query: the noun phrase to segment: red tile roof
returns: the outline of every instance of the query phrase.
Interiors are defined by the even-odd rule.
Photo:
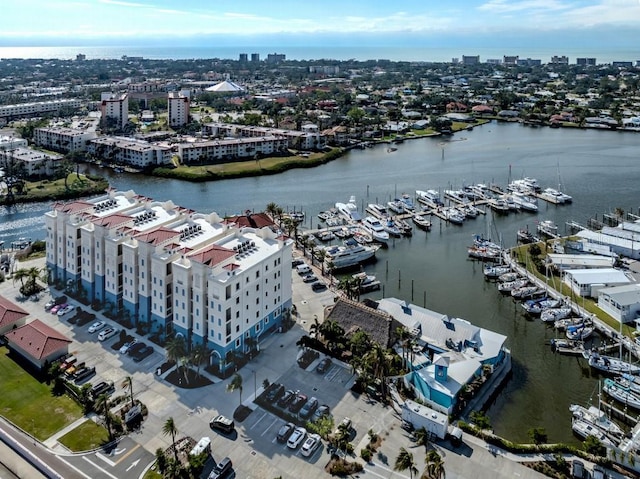
[[[263,213],[258,213],[243,215],[234,216],[226,219],[225,223],[233,223],[240,227],[262,228],[266,226],[269,227],[274,225],[273,221],[266,213],[262,212]]]
[[[29,313],[24,310],[7,299],[1,296],[0,297],[0,329],[6,327],[15,323],[19,320],[29,315]]]
[[[57,210],[66,213],[78,213],[76,212],[87,210],[94,207],[94,204],[89,202],[83,201],[76,201],[68,203],[61,203],[54,205]]]
[[[135,236],[137,240],[155,245],[161,245],[174,238],[179,239],[180,232],[165,227],[161,227],[154,230],[148,231],[143,232]]]
[[[235,256],[235,252],[229,249],[214,244],[204,249],[189,255],[189,259],[202,263],[209,266],[214,266],[222,262],[231,257]]]
[[[131,216],[125,214],[117,213],[112,214],[96,220],[95,224],[109,228],[117,227],[133,220]]]
[[[10,345],[15,345],[37,360],[44,358],[73,342],[63,335],[41,321],[36,319],[23,326],[13,330],[5,335]]]

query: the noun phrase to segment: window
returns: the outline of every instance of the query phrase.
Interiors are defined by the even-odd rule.
[[[238,324],[236,327],[236,332],[237,334],[240,330],[240,326]]]

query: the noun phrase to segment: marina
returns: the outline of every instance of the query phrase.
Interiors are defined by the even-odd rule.
[[[294,170],[278,175],[187,185],[179,181],[137,176],[126,173],[115,175],[105,169],[97,172],[108,176],[114,187],[161,199],[165,198],[199,211],[216,211],[225,216],[247,209],[261,211],[271,200],[289,211],[304,211],[306,215],[299,227],[301,233],[327,229],[326,222],[319,229],[317,213],[335,208],[335,202],[344,202],[355,194],[361,213],[369,203],[383,204],[400,197],[402,191],[460,189],[466,184],[508,185],[508,164],[518,178],[535,177],[541,186],[557,185],[557,158],[566,181],[565,190],[573,196],[572,204],[556,205],[539,199],[537,213],[512,211],[505,215],[489,215],[487,207],[480,204],[475,208],[486,212],[457,226],[436,215],[425,216],[432,222],[429,232],[414,228],[413,236],[390,238],[387,248],[377,249],[376,261],[363,266],[365,272],[381,282],[380,290],[365,294],[374,298],[396,296],[495,330],[508,336],[508,345],[513,353],[513,376],[487,410],[496,433],[516,441],[528,441],[527,430],[532,427],[545,427],[550,442],[578,442],[571,430],[570,404],[583,403],[591,396],[599,378],[580,357],[555,354],[545,344],[559,336],[558,331],[540,321],[527,321],[524,310],[510,296],[500,294],[492,283],[484,281],[483,263],[469,260],[466,253],[474,234],[490,232],[493,239],[507,247],[515,245],[517,231],[523,228],[535,233],[536,220],[552,220],[558,227],[558,234],[566,234],[565,224],[572,221],[586,225],[594,212],[622,207],[626,210],[638,207],[637,186],[628,172],[636,167],[637,140],[627,135],[604,135],[598,131],[531,129],[509,124],[490,124],[465,133],[468,139],[463,142],[430,139],[402,142],[392,156],[382,146],[352,151],[339,160],[311,170]],[[0,238],[6,245],[21,237],[43,238],[45,234],[39,216],[51,206],[25,205],[2,209],[1,213],[9,230],[0,230]],[[341,223],[327,228],[335,234],[344,230]],[[606,185],[616,184],[615,198]]]

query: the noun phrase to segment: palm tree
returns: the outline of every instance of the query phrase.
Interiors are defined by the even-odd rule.
[[[17,270],[13,273],[13,283],[15,284],[16,280],[20,280],[22,286],[24,286],[24,279],[29,278],[29,274],[27,269],[22,268]]]
[[[243,386],[243,381],[242,376],[237,373],[235,373],[232,379],[227,386],[226,389],[227,392],[233,392],[237,390],[239,391],[240,405],[242,404],[241,398],[242,396]]]
[[[209,355],[209,350],[205,344],[197,344],[193,349],[191,353],[191,361],[196,367],[196,372],[197,376],[200,376],[200,369],[202,365],[206,362]]]
[[[132,378],[131,376],[127,376],[123,381],[121,387],[124,388],[128,388],[131,402],[131,407],[135,406],[134,405],[134,399],[132,383]]]
[[[111,422],[109,406],[109,398],[107,394],[103,394],[97,397],[95,402],[95,406],[97,410],[102,410],[104,417],[105,427],[106,425],[109,440],[111,441],[113,436],[112,437]]]
[[[184,357],[186,351],[186,347],[184,337],[180,336],[175,336],[167,341],[165,348],[166,352],[167,360],[177,363],[180,358]]]
[[[400,471],[404,471],[408,469],[410,473],[410,477],[413,478],[414,472],[416,475],[418,471],[413,458],[413,454],[409,452],[403,447],[401,447],[398,455],[395,462],[394,466],[394,470]]]
[[[349,426],[343,422],[338,426],[337,431],[334,437],[335,446],[341,450],[346,451],[351,435],[351,431]]]
[[[317,337],[318,333],[319,333],[320,323],[316,314],[312,317],[314,322],[310,325],[309,332],[309,336],[312,337]]]
[[[169,435],[171,436],[173,452],[174,452],[174,457],[176,462],[178,461],[178,457],[177,450],[175,446],[175,438],[178,432],[175,422],[173,417],[169,417],[165,422],[162,428],[162,432],[165,436]]]
[[[428,450],[429,442],[429,432],[423,427],[420,428],[416,430],[415,429],[414,436],[416,441],[416,445],[419,446],[425,446],[425,449]]]
[[[273,202],[271,202],[267,204],[265,211],[269,214],[271,218],[275,221],[276,215],[276,213],[278,209],[278,205]]]
[[[326,342],[328,349],[332,350],[336,349],[338,345],[344,337],[344,329],[334,320],[329,320],[322,323],[318,329],[322,335]]]
[[[442,479],[445,477],[444,462],[442,458],[438,452],[432,449],[427,452],[426,459],[427,464],[425,474],[428,479]]]

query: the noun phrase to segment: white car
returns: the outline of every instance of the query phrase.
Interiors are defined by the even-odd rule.
[[[119,353],[122,354],[127,354],[127,353],[132,346],[138,342],[136,341],[138,340],[134,339],[131,341],[123,344],[119,350]]]
[[[68,313],[72,312],[75,308],[75,306],[73,305],[67,305],[67,306],[59,310],[58,310],[56,314],[59,316],[63,316]]]
[[[295,429],[289,438],[287,442],[287,447],[291,449],[296,449],[302,442],[306,436],[306,429],[300,426],[295,428]]]
[[[106,323],[103,321],[96,321],[88,328],[88,332],[90,333],[94,333],[100,330],[106,326]]]
[[[321,443],[321,437],[317,434],[310,434],[304,443],[301,449],[301,454],[307,457],[312,455]]]
[[[98,340],[100,341],[104,341],[112,337],[117,334],[118,331],[115,328],[109,327],[100,332],[98,336]]]

